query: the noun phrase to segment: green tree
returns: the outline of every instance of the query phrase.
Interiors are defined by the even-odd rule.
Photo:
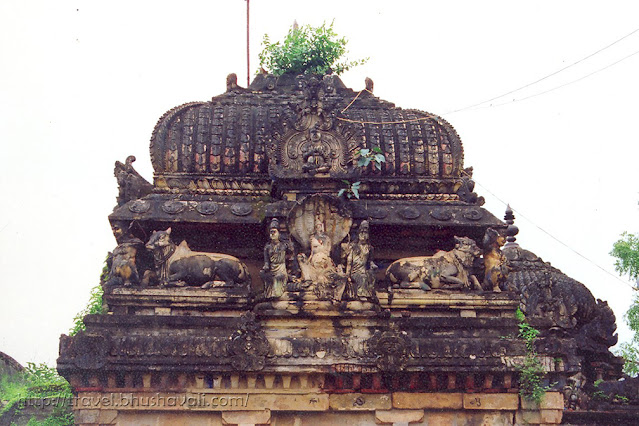
[[[293,25],[282,42],[271,43],[268,35],[264,35],[262,51],[259,55],[260,65],[263,69],[276,75],[288,74],[327,74],[334,73],[339,75],[353,67],[365,63],[368,59],[352,61],[342,57],[347,53],[346,46],[347,42],[346,38],[338,36],[333,30],[333,23],[327,26],[324,22],[320,27],[312,27],[308,25],[300,27]]]
[[[610,255],[616,258],[615,265],[616,271],[621,275],[626,275],[632,280],[636,282],[639,278],[639,237],[633,234],[624,232],[619,240],[613,244],[613,248]],[[624,372],[632,376],[637,376],[639,373],[639,295],[635,292],[633,300],[629,309],[624,316],[624,319],[630,328],[634,333],[631,341],[620,344],[620,349],[619,354],[625,358]]]

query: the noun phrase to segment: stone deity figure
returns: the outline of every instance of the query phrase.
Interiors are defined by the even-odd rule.
[[[123,224],[118,223],[114,223],[112,227],[114,235],[118,244],[116,248],[109,255],[107,262],[109,269],[109,278],[106,284],[107,289],[117,286],[129,286],[136,285],[140,283],[136,259],[138,251],[142,249],[144,245],[141,240],[131,235],[130,230],[125,228]]]
[[[264,265],[260,273],[265,283],[264,294],[264,298],[277,298],[282,296],[286,288],[288,277],[288,273],[286,265],[287,254],[292,251],[291,245],[288,241],[284,242],[280,240],[279,223],[277,219],[273,219],[269,227],[269,236],[270,240],[266,245],[264,249]]]
[[[357,241],[343,244],[343,252],[342,257],[345,258],[346,268],[346,275],[348,279],[346,287],[346,297],[351,300],[357,300],[361,298],[369,299],[374,297],[375,273],[378,268],[372,260],[372,248],[369,242],[369,225],[368,221],[363,221],[359,227]]]
[[[336,272],[335,266],[330,256],[330,252],[332,246],[330,237],[324,232],[324,224],[320,220],[316,220],[315,225],[315,230],[310,239],[310,244],[311,250],[308,258],[303,254],[298,255],[298,259],[302,275],[303,280],[307,281],[311,281],[317,284],[325,285],[329,283],[331,278]]]

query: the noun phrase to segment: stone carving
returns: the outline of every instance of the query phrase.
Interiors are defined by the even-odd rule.
[[[352,214],[341,200],[331,196],[315,195],[306,198],[298,204],[292,208],[288,215],[288,228],[291,235],[301,246],[302,251],[308,251],[311,247],[311,236],[316,230],[316,226],[318,221],[322,222],[324,230],[331,243],[331,251],[338,244],[346,238],[352,226]]]
[[[107,266],[109,271],[108,279],[105,284],[105,288],[108,289],[118,286],[127,286],[138,285],[140,282],[140,276],[138,271],[137,258],[138,251],[144,249],[144,243],[139,239],[133,236],[130,231],[131,227],[119,222],[112,223],[112,229],[118,245],[107,257]]]
[[[182,201],[174,200],[169,200],[162,204],[161,209],[166,213],[174,215],[182,212],[186,209],[187,205],[187,203]]]
[[[124,164],[118,161],[115,162],[114,172],[119,188],[119,193],[117,199],[118,206],[124,205],[127,202],[141,198],[151,193],[154,186],[147,181],[133,168],[132,164],[136,159],[133,155],[127,157]]]
[[[376,365],[380,370],[394,372],[403,370],[406,366],[412,355],[413,349],[413,342],[405,331],[394,331],[390,330],[382,332],[378,330],[369,340],[367,345],[369,354],[375,358]]]
[[[209,201],[203,201],[205,202],[201,202],[196,205],[196,209],[200,214],[205,215],[214,215],[219,209],[219,204],[215,202]]]
[[[314,76],[308,77],[300,76],[296,82],[302,94],[302,101],[295,120],[285,120],[273,134],[274,143],[269,147],[269,172],[276,177],[282,178],[320,176],[346,177],[354,171],[351,154],[359,145],[356,136],[355,128],[336,119],[332,105],[328,105],[326,95],[335,90],[330,79],[321,80]]]
[[[288,281],[289,275],[286,262],[288,255],[294,251],[290,241],[280,241],[279,220],[273,219],[269,227],[269,236],[270,240],[266,245],[264,249],[264,265],[260,273],[264,282],[264,298],[277,298],[283,295]]]
[[[598,299],[593,318],[578,331],[576,338],[578,346],[582,351],[598,354],[607,355],[609,347],[614,346],[618,341],[618,336],[615,332],[617,327],[614,313],[607,302]]]
[[[128,207],[131,212],[139,214],[145,213],[149,211],[151,206],[150,202],[147,200],[134,200]]]
[[[342,244],[342,257],[345,261],[345,272],[348,280],[346,287],[345,296],[350,300],[357,300],[362,299],[367,300],[374,299],[375,295],[375,274],[378,268],[372,260],[373,254],[373,249],[369,242],[369,225],[368,221],[362,221],[359,228],[356,241]]]
[[[226,80],[226,88],[227,92],[232,91],[238,89],[237,79],[237,75],[235,73],[231,73],[227,75]]]
[[[483,286],[484,290],[497,292],[501,292],[507,280],[508,269],[507,260],[500,248],[505,244],[505,237],[492,228],[488,228],[486,232],[483,241],[483,254],[485,270]]]
[[[340,300],[344,289],[334,291],[336,283],[343,277],[342,271],[337,269],[330,255],[332,244],[331,240],[324,230],[324,225],[319,216],[316,220],[315,231],[311,236],[310,241],[311,248],[309,257],[302,253],[298,255],[298,261],[300,268],[303,281],[314,284],[314,290],[319,299],[332,298],[336,300]]]
[[[419,288],[426,290],[443,288],[454,289],[473,289],[478,290],[482,289],[477,279],[471,272],[474,261],[481,253],[474,240],[466,237],[455,237],[455,248],[449,252],[439,251],[432,256],[425,256],[399,259],[392,263],[386,270],[386,278],[396,286],[403,288]]]
[[[417,208],[409,206],[407,206],[398,211],[398,215],[403,218],[409,220],[413,220],[418,218],[421,214],[421,213]]]
[[[229,255],[217,253],[192,252],[184,240],[178,247],[170,240],[171,227],[164,231],[157,231],[152,234],[145,247],[153,253],[157,277],[160,285],[165,286],[200,286],[205,289],[215,286],[224,286],[244,285],[250,283],[250,277],[246,266],[236,258]],[[221,281],[214,281],[217,276]]]
[[[503,249],[504,254],[508,260],[510,271],[508,275],[508,284],[521,294],[521,307],[528,318],[541,317],[551,321],[550,333],[562,336],[568,335],[574,337],[580,351],[596,362],[605,361],[614,365],[614,357],[607,349],[617,343],[615,315],[606,303],[595,299],[589,290],[581,283],[567,276],[531,252],[514,244]]]
[[[231,356],[231,365],[238,371],[257,371],[263,369],[265,362],[265,357],[269,354],[270,348],[269,342],[263,330],[257,321],[254,312],[243,313],[240,319],[240,327],[230,336],[229,349]]]
[[[89,334],[82,332],[73,337],[62,335],[60,342],[60,354],[72,359],[75,366],[81,369],[98,369],[105,366],[110,347],[108,340],[103,335],[97,334]]]
[[[580,372],[567,379],[567,383],[564,387],[563,392],[565,408],[569,410],[586,409],[588,404],[588,396],[584,390],[584,386],[586,383],[586,377]]]
[[[338,301],[342,299],[347,279],[343,271],[343,265],[336,265],[333,255],[337,255],[338,260],[340,244],[349,233],[352,223],[351,213],[342,203],[339,199],[331,196],[310,196],[291,209],[288,216],[288,225],[290,234],[300,244],[302,253],[297,254],[297,259],[300,270],[303,287],[311,288],[318,299]]]
[[[468,167],[463,170],[462,175],[462,181],[460,186],[456,191],[458,195],[460,200],[474,205],[481,206],[485,204],[485,200],[484,197],[478,196],[474,191],[475,187],[475,183],[472,179],[473,173],[473,167]]]
[[[451,212],[447,210],[442,210],[437,209],[430,211],[430,216],[439,221],[446,221],[450,220],[454,217],[453,216]]]
[[[252,206],[249,204],[238,203],[231,206],[230,211],[231,209],[231,213],[237,216],[246,216],[250,214],[253,210]]]

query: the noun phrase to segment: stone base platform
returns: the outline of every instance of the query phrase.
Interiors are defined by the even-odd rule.
[[[227,314],[232,310],[245,311],[250,299],[248,287],[216,287],[208,289],[203,289],[198,287],[164,288],[151,287],[147,288],[132,288],[122,287],[114,289],[111,293],[104,295],[104,299],[114,314],[155,315],[192,315],[215,316],[223,311]]]
[[[548,392],[540,405],[533,404],[515,394],[455,393],[406,393],[366,394],[362,393],[330,394],[318,390],[262,391],[258,389],[227,392],[217,390],[192,388],[184,392],[173,392],[145,390],[129,392],[80,391],[74,402],[76,425],[172,425],[176,424],[201,425],[333,425],[337,424],[352,425],[434,425],[454,424],[461,425],[489,424],[494,425],[542,425],[559,424],[562,418],[564,403],[562,393]]]
[[[404,310],[415,316],[460,317],[503,317],[514,318],[514,314],[519,304],[518,296],[509,292],[496,293],[490,292],[464,292],[441,290],[424,291],[420,289],[393,289],[392,293],[378,292],[377,295],[382,309],[388,309],[392,311]]]

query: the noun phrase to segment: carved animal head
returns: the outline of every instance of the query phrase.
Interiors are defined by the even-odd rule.
[[[170,226],[167,230],[161,231],[154,231],[145,247],[149,250],[155,250],[172,245],[170,238],[171,229]]]
[[[463,263],[468,265],[472,264],[473,260],[481,255],[481,251],[473,239],[466,237],[459,237],[455,236],[455,247],[454,251],[458,258],[465,260]]]
[[[496,247],[501,247],[505,244],[506,240],[504,236],[502,235],[496,230],[492,228],[488,228],[484,236],[483,241],[483,246],[485,250],[494,249],[496,245]]]

